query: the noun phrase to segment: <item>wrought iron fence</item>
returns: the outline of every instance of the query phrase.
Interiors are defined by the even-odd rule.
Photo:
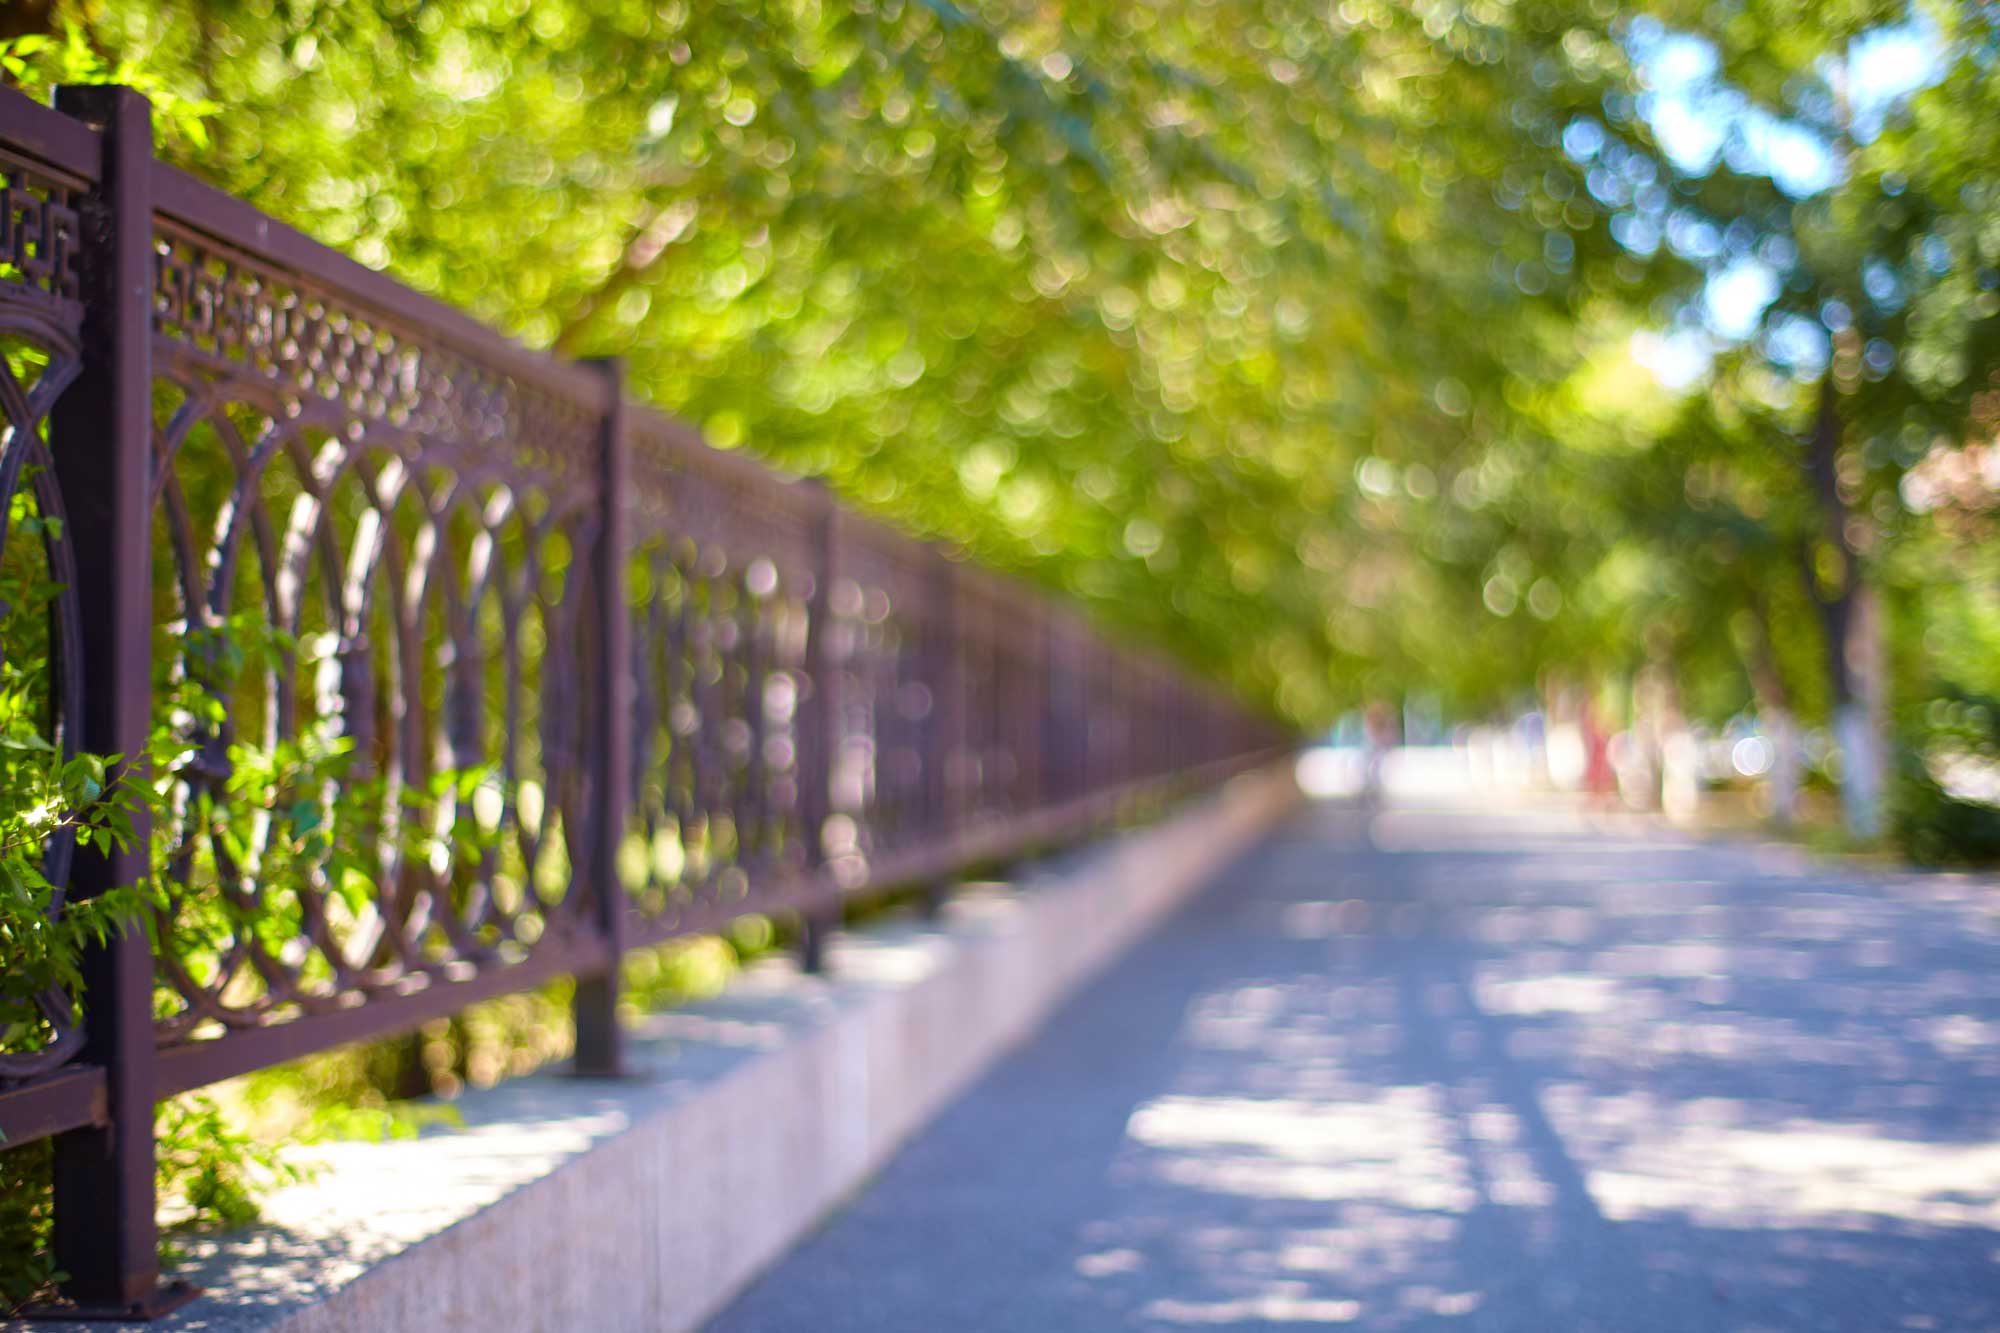
[[[72,899],[159,874],[168,892],[152,943],[135,931],[90,955],[82,1014],[52,993],[33,1049],[0,1053],[0,1128],[7,1144],[55,1138],[57,1255],[81,1306],[140,1313],[157,1307],[151,1120],[156,1099],[351,1040],[387,1034],[562,974],[575,975],[577,1069],[602,1074],[619,1068],[618,963],[623,951],[761,912],[796,915],[810,963],[846,894],[887,885],[936,883],[959,868],[1083,831],[1135,798],[1197,787],[1267,755],[1283,736],[1162,662],[1108,643],[1061,607],[832,504],[823,490],[707,448],[686,426],[625,402],[616,364],[576,365],[527,351],[153,159],[146,101],[122,88],[72,88],[51,109],[0,90],[0,516],[25,510],[59,520],[31,550],[48,575],[48,734],[60,751],[156,756],[157,824],[129,851],[51,843],[47,871]]]

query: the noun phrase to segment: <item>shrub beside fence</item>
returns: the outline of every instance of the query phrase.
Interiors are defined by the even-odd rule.
[[[74,88],[51,109],[0,89],[0,396],[6,560],[30,562],[47,604],[0,614],[36,630],[38,698],[54,753],[146,756],[147,811],[129,848],[52,835],[43,865],[62,905],[153,877],[163,896],[154,926],[88,951],[81,1011],[57,988],[32,1000],[40,1018],[0,1052],[0,1130],[7,1145],[54,1138],[57,1257],[79,1306],[112,1313],[158,1310],[152,1127],[155,1100],[347,1041],[394,1033],[488,997],[574,974],[578,1071],[618,1071],[617,966],[624,951],[762,912],[796,916],[810,965],[846,894],[938,880],[965,866],[1085,831],[1130,801],[1199,788],[1268,756],[1284,736],[1158,659],[1110,645],[1063,608],[832,504],[823,489],[707,448],[690,428],[625,401],[616,364],[578,365],[527,351],[153,159],[147,102],[123,88]]]

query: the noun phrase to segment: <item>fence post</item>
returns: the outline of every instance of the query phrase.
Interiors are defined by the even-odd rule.
[[[817,882],[826,866],[825,829],[832,812],[832,781],[840,760],[841,729],[840,666],[833,644],[834,586],[839,574],[839,511],[823,482],[806,482],[815,498],[810,548],[814,567],[812,591],[808,601],[806,672],[811,688],[799,720],[799,808],[807,877]],[[838,911],[809,906],[800,913],[799,953],[801,966],[810,974],[824,971],[826,937],[838,922]]]
[[[593,789],[588,866],[595,927],[607,947],[602,971],[577,977],[574,1001],[575,1074],[605,1078],[625,1073],[618,1010],[627,902],[616,862],[626,828],[632,754],[626,733],[633,714],[630,616],[627,603],[629,448],[622,362],[612,358],[590,363],[602,373],[607,387],[607,404],[600,428],[598,530],[593,552],[591,613],[597,651],[588,686],[594,698],[589,754]]]
[[[1042,772],[1041,787],[1046,802],[1052,807],[1060,806],[1067,794],[1062,779],[1061,735],[1056,719],[1063,700],[1062,678],[1064,626],[1058,616],[1052,614],[1044,620],[1041,671],[1043,682],[1044,710],[1039,720],[1042,732],[1040,754]]]
[[[927,603],[924,684],[931,693],[931,713],[925,733],[924,771],[927,837],[949,845],[962,834],[955,773],[963,730],[963,690],[959,638],[957,583],[954,563],[937,548],[930,548],[930,563],[924,596]],[[924,909],[933,916],[943,908],[948,883],[941,878],[925,887]]]
[[[56,478],[67,508],[81,624],[81,664],[86,685],[79,738],[83,750],[125,757],[115,781],[142,782],[150,719],[151,575],[150,450],[152,422],[150,348],[153,283],[150,104],[128,88],[63,86],[56,91],[57,108],[98,128],[104,140],[101,186],[84,208],[80,270],[85,302],[82,372],[50,414]],[[54,1142],[54,1255],[68,1277],[62,1291],[85,1313],[149,1317],[194,1295],[185,1284],[160,1290],[155,1219],[153,962],[146,933],[137,922],[83,956],[86,1038],[81,1060],[106,1069],[106,1122],[58,1136]],[[77,899],[145,881],[150,871],[150,821],[135,814],[132,845],[100,854],[79,844],[69,886]]]
[[[1046,603],[1037,597],[1028,599],[1024,607],[1025,617],[1022,686],[1025,697],[1020,706],[1021,716],[1018,727],[1023,804],[1028,815],[1040,815],[1051,803],[1045,761],[1047,735],[1044,723],[1049,708],[1048,671],[1051,643],[1051,619]]]
[[[1077,795],[1075,752],[1078,726],[1074,696],[1076,688],[1072,627],[1068,619],[1052,615],[1046,619],[1044,661],[1046,706],[1042,718],[1042,787],[1049,805],[1062,807]]]

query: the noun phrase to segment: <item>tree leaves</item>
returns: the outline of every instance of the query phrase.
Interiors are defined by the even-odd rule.
[[[1550,664],[1629,672],[1658,602],[1603,570],[1650,550],[1659,589],[1704,589],[1721,551],[1781,549],[1799,508],[1777,466],[1828,299],[1854,311],[1856,341],[1837,355],[1864,455],[1905,459],[1870,474],[1878,496],[1935,434],[1964,427],[1999,348],[1989,314],[1990,104],[1978,12],[1937,9],[1946,74],[1854,155],[1845,184],[1803,201],[1741,153],[1686,170],[1661,146],[1636,38],[1642,24],[1580,0],[1442,10],[1362,0],[1340,6],[877,3],[852,6],[537,3],[530,22],[491,0],[441,0],[418,7],[105,2],[82,29],[106,61],[142,54],[148,77],[181,105],[219,104],[209,147],[169,146],[188,167],[355,255],[544,346],[624,356],[637,390],[703,425],[713,441],[829,478],[851,500],[1048,584],[1297,720],[1319,722],[1366,694],[1429,685],[1467,711],[1517,698]],[[1854,37],[1906,19],[1900,8],[1862,0],[1807,14],[1782,4],[1646,6],[1647,32],[1691,32],[1715,44],[1718,89],[1759,114],[1822,132],[1838,124],[1833,74]],[[1633,335],[1683,330],[1717,264],[1776,256],[1781,291],[1741,363],[1718,373],[1712,422],[1675,421],[1626,349]],[[1745,460],[1733,487],[1760,515],[1672,500],[1735,453]],[[1867,296],[1879,270],[1902,292],[1893,311]],[[1594,376],[1598,400],[1579,414],[1574,390]]]

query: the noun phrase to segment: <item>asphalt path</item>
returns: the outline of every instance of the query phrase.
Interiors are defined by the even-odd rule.
[[[1093,983],[907,1146],[869,1186],[714,1322],[715,1333],[1172,1330],[1974,1330],[2000,1326],[2000,887],[1975,877],[1870,874],[1769,844],[1693,840],[1645,823],[1467,795],[1380,810],[1311,805]]]

